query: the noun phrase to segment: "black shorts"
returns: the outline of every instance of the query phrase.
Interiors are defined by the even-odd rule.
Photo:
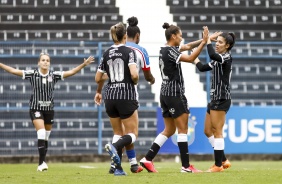
[[[223,99],[221,100],[212,100],[209,104],[208,102],[207,109],[207,113],[210,114],[210,110],[214,110],[225,111],[227,113],[231,105],[231,99]]]
[[[46,111],[34,110],[30,110],[30,117],[32,121],[36,119],[42,119],[44,120],[44,124],[53,124],[54,122],[54,110]]]
[[[162,116],[165,117],[169,117],[176,118],[185,113],[189,114],[190,113],[187,100],[185,96],[184,95],[176,97],[166,96],[160,95],[160,101],[162,112]]]
[[[110,118],[115,118],[120,117],[121,119],[125,119],[130,117],[138,107],[138,101],[134,100],[104,100],[105,104],[106,112]]]

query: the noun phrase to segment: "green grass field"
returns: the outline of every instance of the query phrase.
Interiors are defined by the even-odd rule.
[[[36,172],[37,164],[0,164],[0,184],[71,184],[89,184],[93,183],[102,184],[110,184],[114,183],[127,184],[180,184],[184,183],[191,184],[203,184],[207,183],[220,184],[222,183],[227,184],[278,184],[282,184],[282,161],[232,161],[232,167],[220,173],[200,173],[196,174],[186,173],[180,173],[180,163],[168,162],[156,162],[154,163],[159,173],[148,173],[145,169],[142,173],[134,174],[130,173],[129,167],[129,163],[123,163],[123,169],[127,172],[128,176],[115,176],[108,174],[109,163],[48,163],[49,169],[47,172]],[[198,169],[205,170],[211,166],[212,161],[206,162],[193,162]]]

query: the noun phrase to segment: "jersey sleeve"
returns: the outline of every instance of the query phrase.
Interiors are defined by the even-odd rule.
[[[98,67],[98,71],[102,73],[106,73],[105,67],[104,64],[104,58],[103,56],[100,60],[100,63]]]
[[[22,79],[29,79],[34,75],[35,71],[33,70],[23,70],[23,74]]]
[[[208,44],[207,47],[208,52],[210,59],[211,59],[220,63],[223,63],[224,61],[221,54],[216,53],[212,45],[213,44]]]
[[[65,71],[54,71],[53,74],[55,79],[58,80],[64,80],[63,76],[64,72]]]
[[[212,44],[208,44],[207,46],[209,57],[210,55],[210,59],[211,59],[218,62],[218,63],[222,64],[226,62],[228,59],[229,61],[231,57],[230,53],[226,52],[228,53],[220,54],[216,53],[213,47],[212,48]]]
[[[149,56],[146,49],[144,48],[142,48],[141,53],[141,59],[140,57],[141,61],[141,66],[142,70],[150,70],[150,63]]]
[[[179,63],[180,58],[182,53],[177,49],[179,48],[171,47],[170,47],[168,51],[168,56],[170,61],[177,63]]]
[[[131,49],[131,51],[129,53],[129,61],[128,65],[136,64],[135,65],[137,64],[137,60],[136,56],[135,51]]]

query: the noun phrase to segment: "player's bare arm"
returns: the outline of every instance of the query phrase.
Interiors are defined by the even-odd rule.
[[[180,52],[187,51],[187,50],[191,50],[196,47],[197,47],[201,44],[202,40],[202,39],[192,42],[190,42],[184,45],[181,45],[180,50]]]
[[[18,69],[16,69],[7,65],[6,65],[2,63],[0,63],[0,68],[1,68],[9,73],[22,77],[23,75],[23,71]]]

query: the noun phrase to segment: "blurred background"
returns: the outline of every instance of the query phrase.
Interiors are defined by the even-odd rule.
[[[48,52],[51,57],[51,69],[65,71],[71,69],[81,63],[90,55],[95,55],[96,62],[84,68],[76,75],[56,84],[55,98],[55,123],[50,138],[48,155],[56,156],[101,155],[106,153],[102,147],[112,139],[112,129],[107,115],[104,110],[104,106],[97,107],[93,100],[96,89],[94,78],[101,55],[112,43],[109,31],[110,27],[118,22],[125,22],[129,17],[134,16],[138,18],[141,31],[141,40],[140,45],[146,48],[149,53],[152,73],[156,78],[156,83],[152,86],[148,85],[141,72],[138,87],[140,97],[139,120],[139,136],[135,144],[136,151],[138,155],[146,153],[156,136],[161,130],[163,125],[158,103],[161,80],[158,64],[158,52],[160,47],[166,43],[163,26],[164,21],[182,28],[183,43],[189,42],[201,39],[203,26],[208,26],[211,33],[217,31],[234,32],[236,36],[236,43],[232,50],[233,62],[233,69],[231,81],[232,106],[227,116],[224,132],[227,154],[281,154],[282,124],[282,91],[281,71],[282,47],[282,12],[282,0],[129,0],[0,0],[0,62],[19,69],[36,69],[40,52]],[[28,106],[31,90],[29,82],[2,70],[0,76],[0,157],[37,156],[37,144],[36,133],[29,117]],[[186,93],[191,111],[191,115],[189,119],[189,151],[194,155],[212,154],[213,151],[203,133],[203,126],[206,106],[209,100],[210,73],[199,73],[194,65],[182,63],[182,67],[185,79]],[[178,150],[173,136],[159,153],[165,154],[177,154]],[[202,62],[209,62],[205,48],[199,57]]]

